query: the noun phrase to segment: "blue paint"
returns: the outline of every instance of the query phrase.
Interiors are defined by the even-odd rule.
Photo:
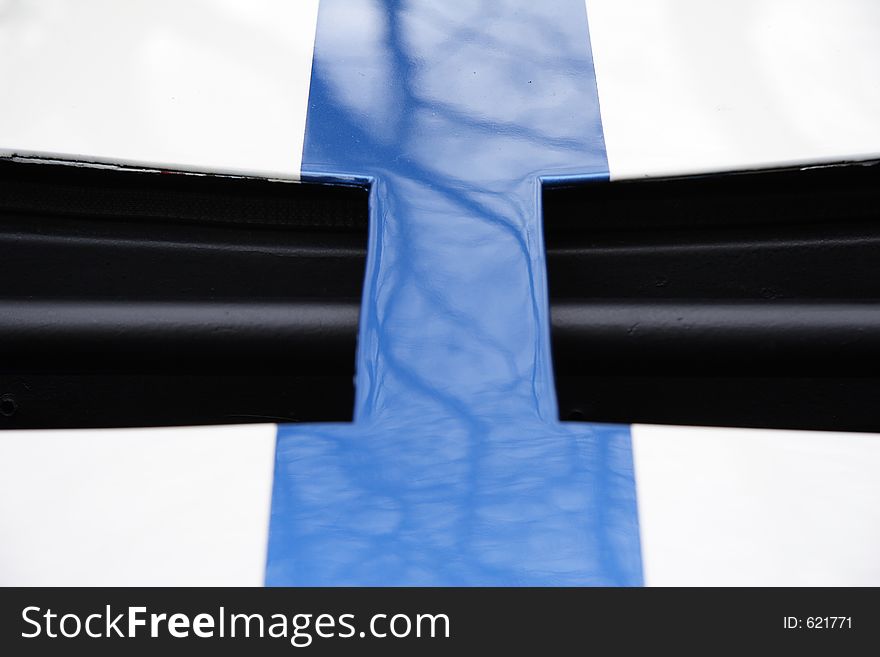
[[[284,426],[279,429],[267,573],[268,585],[638,585],[642,582],[629,428],[558,423],[550,360],[548,308],[540,215],[540,190],[543,179],[607,179],[607,168],[583,1],[567,0],[549,3],[508,0],[489,3],[372,2],[368,0],[323,0],[320,11],[303,164],[303,179],[360,181],[371,184],[371,232],[357,362],[357,401],[354,425]]]

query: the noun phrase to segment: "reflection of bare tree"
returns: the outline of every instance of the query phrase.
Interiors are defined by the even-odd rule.
[[[531,27],[539,31],[540,40],[523,42],[518,43],[516,48],[512,48],[510,43],[502,40],[460,19],[461,13],[455,3],[432,5],[426,4],[418,9],[425,19],[431,21],[438,28],[451,35],[437,50],[438,55],[445,55],[465,42],[478,41],[485,46],[493,49],[501,56],[512,60],[516,63],[526,59],[534,60],[547,56],[548,47],[538,47],[539,44],[553,44],[548,50],[565,49],[567,56],[577,56],[578,46],[583,44],[572,44],[555,24],[548,21],[537,21]],[[481,18],[487,22],[508,17],[504,12],[504,5],[500,3],[484,2],[482,6],[490,8],[480,12]]]
[[[400,0],[369,4],[382,28],[370,27],[381,41],[360,48],[356,65],[337,52],[316,57],[313,98],[325,91],[334,110],[333,135],[346,135],[352,163],[339,163],[339,173],[374,176],[377,189],[373,211],[382,232],[374,246],[377,270],[367,274],[378,286],[368,293],[363,311],[377,330],[367,341],[376,352],[367,357],[370,374],[360,373],[373,398],[364,405],[393,425],[409,427],[410,439],[372,448],[391,459],[416,459],[426,442],[447,441],[459,451],[456,459],[434,463],[432,476],[454,483],[456,490],[439,496],[448,502],[455,497],[455,541],[472,541],[487,504],[505,485],[518,486],[515,474],[508,482],[497,479],[498,446],[489,441],[501,431],[515,454],[520,431],[549,432],[540,422],[542,401],[553,394],[545,373],[543,286],[537,212],[539,176],[552,173],[587,173],[605,166],[590,159],[596,150],[591,110],[590,64],[584,25],[562,25],[554,11],[519,0],[488,3],[479,9],[479,22],[469,21],[466,2],[461,6]],[[365,70],[375,77],[373,84],[386,84],[393,102],[373,103],[347,93]],[[546,446],[548,462],[558,458],[558,448],[574,460],[575,444],[550,442]],[[409,513],[419,503],[405,498],[401,533],[419,524]],[[379,560],[383,537],[363,551]],[[488,295],[483,299],[474,294],[472,280]]]
[[[439,287],[435,260],[420,256],[418,232],[426,228],[405,210],[406,198],[395,196],[394,186],[405,182],[422,186],[424,194],[441,197],[447,213],[462,213],[477,222],[493,224],[515,242],[527,264],[530,257],[529,230],[523,231],[534,211],[534,198],[522,199],[510,180],[493,180],[497,172],[487,169],[479,179],[469,179],[434,164],[420,152],[419,143],[427,139],[436,150],[447,147],[442,132],[452,135],[465,132],[474,151],[490,151],[501,137],[506,140],[499,158],[520,158],[522,180],[533,177],[545,154],[561,154],[564,161],[571,151],[588,151],[586,140],[575,136],[560,139],[530,125],[488,118],[468,105],[475,97],[438,100],[435,95],[425,95],[424,79],[432,74],[433,62],[425,62],[424,53],[412,52],[418,41],[411,28],[416,21],[439,23],[445,37],[438,50],[437,57],[448,57],[458,47],[475,45],[504,60],[512,76],[520,62],[542,56],[541,66],[551,71],[560,66],[575,66],[580,63],[565,53],[577,51],[549,21],[521,20],[519,28],[534,30],[542,38],[551,37],[567,47],[561,52],[539,53],[525,42],[526,54],[520,54],[513,42],[502,41],[490,32],[491,21],[509,16],[511,7],[497,2],[491,15],[482,14],[483,29],[452,20],[427,3],[408,3],[392,0],[384,4],[381,14],[386,24],[383,54],[391,64],[387,83],[393,84],[397,103],[388,117],[368,117],[368,121],[395,124],[394,137],[390,143],[380,143],[355,111],[349,118],[353,124],[346,128],[357,132],[357,140],[379,159],[372,164],[386,180],[400,220],[394,224],[412,256],[406,260],[407,271],[398,271],[393,279],[395,285],[407,285],[416,281],[424,299],[441,315],[457,325],[468,341],[501,354],[507,364],[506,385],[494,380],[496,390],[511,393],[529,376],[517,362],[522,345],[509,345],[485,329],[471,314],[462,312],[455,298]],[[393,353],[382,353],[399,376],[404,377],[417,389],[424,389],[429,400],[438,401],[436,386],[417,380],[415,369],[396,363]],[[516,93],[505,80],[503,90],[489,79],[478,100],[501,91],[506,97]],[[384,313],[393,312],[401,295],[390,295]],[[425,127],[426,116],[443,127],[432,130]],[[457,406],[455,413],[462,413],[461,400],[449,399],[450,406]],[[520,93],[523,103],[536,97]],[[536,322],[536,312],[524,314]],[[511,141],[518,150],[510,151]]]
[[[479,343],[481,349],[494,349],[503,354],[508,364],[510,383],[499,389],[506,393],[516,386],[518,373],[514,354],[509,348],[482,329],[473,317],[461,312],[457,306],[436,283],[436,272],[425,266],[427,259],[418,257],[418,240],[415,232],[425,228],[424,224],[406,220],[406,213],[401,213],[402,219],[395,226],[400,230],[405,248],[412,249],[415,255],[406,261],[410,268],[409,275],[396,277],[398,283],[416,280],[422,293],[435,307],[435,312],[442,315]],[[427,193],[441,195],[449,205],[478,221],[490,221],[513,237],[527,254],[525,241],[519,230],[511,222],[510,216],[502,214],[499,209],[479,200],[479,194],[484,191],[470,182],[431,167],[420,158],[407,160],[398,171],[396,167],[388,185],[398,178],[422,185]],[[408,53],[406,35],[402,25],[401,13],[405,4],[399,0],[390,0],[387,5],[387,47],[393,67],[392,80],[397,80],[405,109],[423,108],[430,104],[419,95],[415,83],[417,64]],[[429,381],[418,375],[409,363],[399,362],[392,348],[383,353],[390,367],[413,387],[424,392],[427,400],[441,400],[455,416],[465,418],[472,431],[485,431],[484,423],[470,411],[467,402],[440,391]],[[404,111],[399,115],[396,150],[400,153],[408,152],[408,145],[421,138],[416,111]],[[468,117],[465,113],[440,107],[435,110],[452,122],[470,125],[484,131],[492,128]],[[403,296],[391,294],[385,312],[392,312]],[[453,33],[448,40],[456,39]]]
[[[279,441],[283,500],[291,505],[285,523],[273,520],[271,557],[280,556],[279,583],[285,574],[302,583],[336,582],[393,584],[630,583],[638,580],[638,555],[616,548],[634,543],[634,511],[626,496],[628,454],[611,440],[594,440],[591,428],[574,429],[556,424],[546,339],[546,313],[538,215],[540,176],[605,172],[585,27],[585,10],[582,0],[537,3],[525,0],[443,3],[403,0],[324,0],[311,88],[309,130],[303,165],[307,175],[371,178],[372,248],[362,313],[357,421],[353,427],[302,427]]]

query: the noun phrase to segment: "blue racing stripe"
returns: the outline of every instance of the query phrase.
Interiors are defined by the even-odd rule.
[[[351,180],[371,184],[371,234],[359,341],[355,422],[351,425],[284,426],[279,429],[266,581],[270,585],[639,585],[642,580],[629,428],[558,423],[550,359],[548,307],[540,213],[540,185],[559,179],[607,179],[607,167],[583,0],[538,3],[520,0],[486,3],[374,2],[370,0],[322,0],[319,16],[303,162],[303,180]]]

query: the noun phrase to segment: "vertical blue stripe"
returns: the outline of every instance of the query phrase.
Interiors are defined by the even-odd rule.
[[[375,2],[368,0],[323,0],[319,16],[303,164],[304,180],[355,180],[371,185],[371,230],[357,362],[357,406],[353,425],[281,426],[279,430],[267,573],[268,585],[636,585],[642,583],[630,435],[626,427],[558,423],[549,349],[548,303],[540,213],[540,187],[546,179],[607,179],[607,167],[583,0],[542,3],[512,0],[485,3]]]

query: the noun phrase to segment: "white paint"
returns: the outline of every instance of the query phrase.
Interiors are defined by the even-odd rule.
[[[70,0],[0,0],[0,86],[4,90],[0,111],[0,156],[25,155],[166,169],[290,179],[299,179],[319,0]]]
[[[880,585],[880,435],[634,425],[632,431],[645,583],[656,586],[683,585],[821,585]]]
[[[150,429],[27,431],[0,431],[0,585],[116,586],[263,585],[273,472],[276,425],[254,425]]]
[[[604,131],[612,180],[876,158],[880,155],[880,3],[871,0],[586,0]]]

